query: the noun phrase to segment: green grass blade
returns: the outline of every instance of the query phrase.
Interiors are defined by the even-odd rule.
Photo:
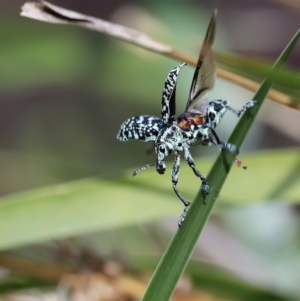
[[[165,300],[169,300],[177,283],[185,268],[194,249],[195,245],[206,222],[228,174],[235,157],[235,155],[226,151],[222,151],[212,168],[207,178],[210,188],[210,194],[205,197],[204,193],[200,190],[197,195],[189,210],[185,221],[182,228],[178,230],[169,245],[158,265],[143,297],[141,301]],[[258,112],[268,92],[272,85],[271,81],[267,78],[263,82],[253,99],[259,100],[259,104],[246,112],[242,117],[233,132],[229,140],[233,144],[240,148],[254,119]],[[280,68],[291,52],[299,37],[300,33],[299,30],[284,50],[274,65],[271,72]]]

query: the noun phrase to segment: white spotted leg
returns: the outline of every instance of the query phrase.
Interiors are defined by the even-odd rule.
[[[180,156],[178,151],[175,151],[175,161],[172,170],[171,174],[173,187],[174,191],[179,198],[183,203],[185,207],[188,207],[190,204],[190,202],[186,201],[183,197],[179,191],[176,186],[178,182],[178,178],[180,171]]]
[[[240,110],[237,110],[229,106],[230,105],[225,106],[227,110],[231,111],[232,112],[238,116],[238,117],[245,111],[249,108],[254,106],[254,105],[258,103],[259,102],[255,100],[251,100],[246,103],[245,104]]]
[[[233,153],[237,153],[238,154],[239,152],[235,145],[227,142],[225,141],[221,141],[218,136],[216,132],[215,132],[213,128],[210,128],[211,132],[213,135],[216,141],[214,141],[211,139],[210,141],[220,147],[220,151],[223,147],[224,148],[228,150]],[[247,169],[247,166],[244,166],[242,162],[238,159],[236,158],[234,162],[238,167],[242,167],[243,169]]]
[[[211,127],[209,127],[210,131],[215,139],[215,141],[214,142],[211,138],[210,142],[211,142],[219,147],[220,149],[224,148],[233,153],[234,153],[238,154],[239,152],[237,148],[234,144],[228,143],[230,142],[220,140],[217,134],[213,128]]]
[[[220,150],[224,148],[233,153],[234,153],[238,154],[239,152],[235,145],[225,141],[221,141],[216,133],[213,128],[209,127],[210,130],[215,140],[211,139],[213,138],[211,137],[204,142],[203,145],[209,145],[213,144],[219,147]],[[241,160],[240,160],[236,158],[234,162],[237,166],[243,168],[243,169],[247,169],[247,166],[244,166]]]
[[[252,101],[248,101],[240,110],[233,109],[232,107],[228,106],[226,106],[226,110],[227,109],[237,115],[238,117],[245,111],[249,108],[254,106],[254,105],[258,103],[258,101],[256,100],[250,100]],[[225,148],[232,152],[236,152],[236,147],[233,145],[229,143],[226,143],[224,145]],[[241,161],[236,158],[235,160],[235,164],[239,167],[241,167],[244,169],[248,168],[242,164],[242,161]],[[216,139],[216,135],[214,133],[214,135]],[[224,143],[224,142],[221,141],[221,143]],[[228,146],[229,144],[229,148]],[[235,148],[232,148],[233,147]]]
[[[178,190],[176,186],[178,182],[178,178],[180,171],[180,156],[178,151],[175,151],[175,161],[172,170],[172,182],[174,191],[179,198],[183,203],[185,207],[182,213],[179,218],[178,222],[178,226],[181,227],[182,224],[185,219],[187,213],[188,207],[189,209],[190,202],[186,201]]]
[[[178,227],[180,228],[186,217],[186,216],[189,206],[185,207],[182,213],[179,218],[178,223]]]
[[[194,161],[187,147],[184,147],[184,151],[185,159],[190,167],[191,167],[195,175],[201,179],[202,183],[202,190],[205,192],[206,196],[209,192],[209,186],[206,179],[195,167]],[[178,225],[180,228],[182,224],[186,217],[186,216],[190,203],[188,202],[187,201],[188,205],[186,205],[182,213],[179,218],[178,223]],[[179,164],[180,158],[177,152],[175,152],[175,163],[173,169],[174,170],[176,171],[175,167],[176,165],[176,161],[178,161],[178,174],[179,172]],[[172,182],[173,180],[173,172],[172,174]],[[174,188],[174,183],[173,186]]]
[[[202,190],[205,192],[206,196],[209,192],[209,186],[206,179],[195,167],[194,161],[187,147],[184,147],[184,151],[185,159],[190,167],[191,167],[195,175],[201,179],[202,183]],[[190,203],[185,207],[182,213],[179,218],[178,222],[178,226],[181,227],[182,224],[186,217],[186,216],[189,206]],[[177,158],[176,154],[175,155]],[[174,166],[175,168],[175,163]]]
[[[206,179],[195,167],[194,161],[187,147],[184,147],[184,151],[185,159],[190,167],[191,167],[195,175],[201,179],[202,183],[202,190],[205,192],[206,196],[209,192],[209,187],[208,183]]]

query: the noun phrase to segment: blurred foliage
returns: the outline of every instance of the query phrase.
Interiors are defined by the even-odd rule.
[[[237,54],[223,53],[217,53],[216,57],[218,62],[227,69],[246,77],[252,79],[256,81],[261,81],[270,71],[271,67],[271,63],[268,63],[265,61],[243,56]],[[276,89],[288,95],[295,97],[295,102],[300,103],[300,93],[299,89],[300,77],[300,73],[286,68],[283,68],[276,73],[272,74],[271,78],[275,85],[274,85]]]
[[[79,235],[91,231],[122,227],[128,225],[153,221],[181,211],[181,203],[175,200],[169,177],[158,177],[154,168],[133,179],[130,171],[120,178],[112,178],[100,179],[92,178],[26,192],[5,197],[2,197],[0,205],[0,228],[11,230],[0,233],[0,249],[4,249],[74,235]],[[298,203],[300,182],[299,161],[298,150],[288,150],[290,151],[270,152],[245,156],[246,163],[251,167],[246,172],[235,167],[222,192],[219,203],[223,204],[251,204],[270,199],[279,198],[289,202]],[[182,176],[179,185],[181,192],[190,199],[195,195],[198,189],[198,181],[187,165],[183,165],[181,170]],[[196,160],[196,165],[201,165],[201,169],[205,175],[213,162],[212,158],[204,161]],[[257,188],[250,193],[245,194],[245,185]],[[263,181],[267,176],[270,181]],[[32,215],[35,219],[27,219]],[[265,184],[257,186],[257,183]],[[235,194],[231,195],[234,189]],[[11,221],[15,221],[12,225]]]
[[[3,171],[0,175],[1,208],[0,213],[1,234],[0,244],[3,249],[15,247],[14,252],[51,261],[55,252],[45,253],[31,244],[81,235],[83,249],[90,244],[100,258],[116,253],[125,260],[130,270],[141,271],[154,268],[168,242],[170,234],[161,225],[157,228],[148,224],[157,222],[173,214],[177,216],[182,206],[174,197],[168,176],[161,178],[152,169],[134,179],[128,178],[133,168],[155,159],[145,156],[145,144],[139,143],[121,144],[114,139],[120,123],[130,116],[142,114],[159,115],[161,93],[167,72],[178,63],[166,58],[82,29],[43,23],[14,16],[1,14],[0,34],[3,41],[0,45],[1,68],[0,77],[0,163]],[[214,265],[198,266],[193,261],[188,269],[194,283],[221,295],[242,300],[257,299],[281,299],[288,300],[299,293],[296,274],[299,269],[299,237],[300,229],[298,213],[294,210],[287,221],[277,233],[275,247],[265,238],[265,244],[259,243],[260,248],[249,238],[251,225],[258,224],[257,213],[252,215],[244,229],[238,225],[230,228],[228,220],[238,220],[242,213],[236,209],[219,228],[227,228],[234,235],[241,235],[253,251],[270,259],[275,289],[267,286],[260,290],[259,286],[245,280],[245,288],[239,288],[241,278],[231,280],[230,272],[218,269],[214,270]],[[241,159],[250,168],[246,171],[235,169],[226,184],[215,209],[214,215],[226,216],[226,211],[239,205],[246,211],[263,201],[299,204],[299,148],[262,153],[254,152],[249,155],[241,155]],[[151,2],[146,4],[148,10],[156,17],[157,25],[143,23],[144,17],[138,24],[139,28],[157,38],[196,56],[211,10],[184,4],[175,4]],[[260,79],[266,74],[270,65],[266,60],[254,60],[244,56],[222,52],[218,63],[237,73],[255,79]],[[280,71],[276,79],[279,90],[299,99],[299,72],[294,68]],[[45,285],[39,279],[21,276],[16,272],[15,277],[0,283],[1,293],[21,288]],[[197,190],[197,181],[189,169],[183,165],[179,185],[184,195],[191,198]],[[178,112],[183,108],[192,77],[193,67],[182,71],[178,85]],[[229,42],[220,22],[215,49],[225,49]],[[196,162],[203,173],[207,174],[213,158],[203,157]],[[282,208],[271,217],[268,209],[261,219],[268,223],[275,215],[277,223],[281,220],[284,212]],[[232,96],[234,104],[241,97],[231,85],[224,84],[226,93]],[[198,147],[194,152],[200,154],[217,151]],[[224,124],[217,130],[227,133],[231,130]],[[222,251],[226,243],[224,239],[217,247]],[[212,97],[220,97],[220,90],[211,93]],[[69,265],[58,256],[58,264]],[[195,252],[197,262],[204,259]],[[21,194],[5,195],[33,189]],[[176,229],[176,221],[172,220],[172,229]],[[257,228],[256,237],[263,231]],[[122,177],[119,170],[126,170]],[[86,264],[83,259],[82,271]],[[276,254],[278,249],[283,256]],[[149,226],[139,226],[145,223]]]

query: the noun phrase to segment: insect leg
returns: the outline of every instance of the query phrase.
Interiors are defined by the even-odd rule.
[[[182,213],[179,218],[178,223],[178,227],[180,228],[186,217],[186,216],[189,206],[185,207]]]
[[[235,145],[232,144],[227,142],[221,141],[220,141],[218,136],[216,132],[211,127],[211,132],[213,135],[216,141],[213,141],[212,139],[208,142],[217,143],[215,144],[221,147],[221,148],[225,148],[229,150],[229,151],[233,153],[236,152],[237,154],[239,153]],[[234,162],[239,167],[243,167],[241,168],[246,169],[247,167],[243,165],[242,161],[241,161],[236,158]]]
[[[251,100],[246,103],[245,104],[240,110],[237,110],[233,108],[228,105],[226,106],[226,110],[227,109],[237,115],[238,117],[245,111],[249,108],[254,106],[254,105],[258,103],[259,102],[255,100]]]
[[[185,159],[189,165],[192,169],[195,175],[201,179],[202,183],[202,189],[207,195],[209,192],[209,186],[206,179],[195,167],[194,161],[187,147],[184,147],[184,151]]]
[[[145,165],[145,166],[138,169],[133,172],[133,176],[135,176],[140,172],[144,170],[149,168],[150,167],[155,166],[155,164],[149,164]]]
[[[178,182],[178,178],[180,171],[180,156],[178,152],[176,150],[175,153],[175,161],[173,166],[171,175],[172,177],[172,182],[174,191],[179,198],[183,203],[185,207],[188,207],[190,204],[190,202],[186,201],[183,197],[178,190],[176,186]]]
[[[239,152],[236,147],[235,145],[225,141],[221,141],[218,136],[214,129],[212,128],[210,128],[210,130],[212,134],[215,139],[215,143],[214,141],[212,142],[216,144],[216,145],[220,147],[220,149],[224,148],[228,150],[233,153],[237,153],[238,154]]]
[[[187,213],[188,207],[189,209],[190,202],[186,201],[183,197],[178,190],[176,186],[178,182],[178,176],[180,172],[180,156],[178,152],[176,150],[175,152],[175,160],[172,171],[172,179],[173,187],[174,191],[179,198],[183,203],[185,207],[182,213],[179,218],[178,223],[178,227],[180,228],[182,224],[185,219]]]

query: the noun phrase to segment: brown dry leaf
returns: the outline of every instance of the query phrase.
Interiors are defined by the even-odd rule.
[[[106,21],[90,16],[62,8],[45,1],[41,1],[39,2],[28,2],[23,5],[21,15],[30,18],[51,23],[66,24],[72,24],[84,27],[88,29],[98,31],[107,35],[117,38],[126,42],[131,43],[155,52],[164,53],[169,53],[172,49],[171,47],[156,41],[147,35],[136,30]]]
[[[21,16],[52,23],[67,24],[71,24],[80,26],[103,33],[145,49],[166,55],[195,66],[198,60],[192,58],[168,45],[158,42],[147,35],[136,30],[106,21],[100,19],[62,8],[45,1],[40,1],[38,2],[27,2],[22,6]],[[251,91],[255,92],[258,88],[260,84],[256,82],[217,67],[217,75],[220,77],[236,84]],[[300,110],[300,105],[293,101],[293,98],[278,91],[273,89],[268,92],[267,98],[283,105]]]

